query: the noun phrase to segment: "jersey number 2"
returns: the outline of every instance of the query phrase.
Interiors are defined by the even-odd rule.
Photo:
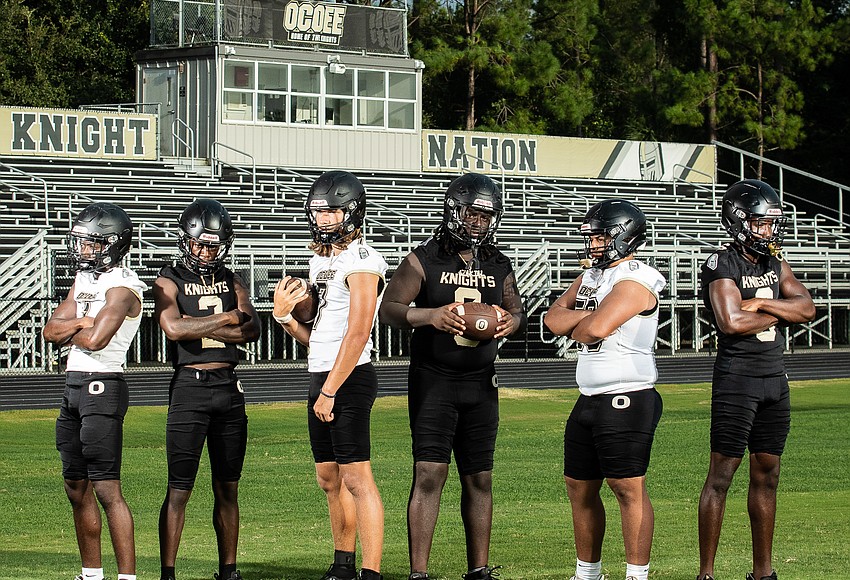
[[[775,340],[777,331],[775,325],[760,332],[755,335],[758,340],[764,342],[771,342]],[[768,287],[758,288],[755,294],[757,298],[773,299],[774,297],[772,289]]]
[[[223,313],[223,303],[219,296],[212,295],[199,296],[198,305],[199,310],[207,310],[212,309],[214,314]],[[205,337],[201,339],[202,341],[202,348],[225,348],[226,345],[223,342]]]

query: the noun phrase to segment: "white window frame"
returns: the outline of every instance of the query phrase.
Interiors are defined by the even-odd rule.
[[[411,133],[416,131],[417,100],[415,95],[411,98],[390,97],[390,73],[413,76],[415,94],[417,87],[417,74],[412,72],[381,69],[348,67],[352,72],[352,95],[331,94],[327,92],[329,70],[326,66],[309,63],[284,63],[262,60],[239,60],[238,63],[253,65],[252,86],[247,88],[224,87],[226,83],[222,81],[222,110],[219,116],[222,123],[262,126],[277,126],[323,128],[331,128],[341,130],[349,130]],[[292,80],[293,66],[316,67],[320,72],[318,93],[293,92]],[[286,91],[259,89],[259,64],[286,67],[287,79],[287,87]],[[350,99],[352,104],[352,117],[350,125],[328,123],[326,119],[327,99]],[[260,99],[264,95],[283,96],[285,105],[285,121],[270,121],[259,117]],[[292,117],[293,99],[297,97],[317,98],[318,107],[316,123],[295,122]],[[234,93],[249,95],[251,106],[250,119],[225,119],[227,106],[225,95]],[[361,72],[383,73],[383,94],[379,96],[359,96],[358,84]],[[390,102],[413,106],[413,122],[411,127],[390,127]],[[383,121],[381,125],[360,124],[360,105],[367,102],[380,103],[383,113]]]

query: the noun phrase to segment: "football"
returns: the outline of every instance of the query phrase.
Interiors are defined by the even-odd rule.
[[[286,288],[288,288],[293,284],[299,284],[304,288],[308,289],[308,297],[300,302],[296,304],[292,312],[292,316],[300,323],[307,323],[312,322],[315,318],[317,313],[319,301],[317,288],[309,284],[306,279],[293,277],[286,282]]]
[[[496,328],[501,319],[501,313],[492,306],[488,304],[473,302],[468,302],[455,307],[454,311],[465,320],[466,330],[463,336],[469,340],[483,341],[492,339],[496,332]]]

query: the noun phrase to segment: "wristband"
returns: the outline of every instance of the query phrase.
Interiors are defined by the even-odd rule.
[[[334,399],[336,396],[336,394],[331,395],[331,394],[326,393],[324,390],[320,390],[320,394],[325,397],[330,399]]]
[[[282,324],[286,324],[293,320],[293,317],[291,313],[281,316],[273,315],[273,317],[278,323]]]

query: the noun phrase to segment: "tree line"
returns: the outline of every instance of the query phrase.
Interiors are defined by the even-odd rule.
[[[850,0],[377,0],[358,3],[407,8],[410,55],[426,63],[423,79],[423,123],[426,128],[455,129],[605,138],[707,143],[715,139],[844,183],[850,183],[848,164],[850,124]],[[0,104],[71,108],[84,104],[134,101],[135,86],[133,54],[148,45],[150,0],[0,0]]]

